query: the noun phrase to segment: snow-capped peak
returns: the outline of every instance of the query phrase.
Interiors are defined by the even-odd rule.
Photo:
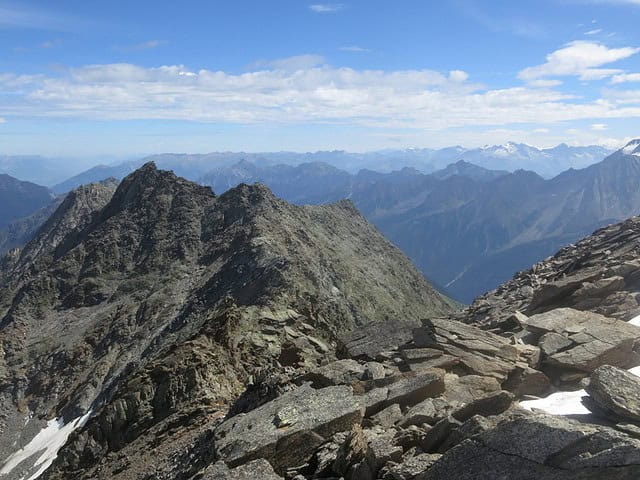
[[[621,149],[622,153],[629,155],[631,155],[640,156],[640,139],[635,139],[631,141],[626,145],[626,146]]]

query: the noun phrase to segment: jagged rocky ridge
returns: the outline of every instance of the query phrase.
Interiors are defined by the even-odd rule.
[[[434,291],[403,255],[370,226],[348,201],[321,207],[295,207],[274,197],[267,187],[242,185],[216,198],[210,190],[147,164],[123,180],[114,193],[112,184],[94,184],[72,192],[29,244],[3,258],[0,279],[0,398],[1,420],[0,458],[8,458],[12,468],[0,466],[7,480],[28,475],[42,467],[36,455],[16,465],[16,446],[27,445],[47,419],[59,418],[63,424],[79,426],[44,477],[53,478],[187,478],[216,458],[208,443],[210,428],[230,411],[243,411],[280,393],[286,386],[261,384],[268,372],[308,371],[334,358],[338,337],[354,328],[391,319],[415,326],[420,318],[449,313],[455,304]]]
[[[378,235],[366,225],[347,203],[330,207],[331,233],[315,215],[306,238],[318,256],[328,247],[318,239],[322,230],[331,244],[349,251],[335,260],[350,265],[349,273],[333,272],[332,283],[317,282],[316,299],[303,295],[305,309],[284,295],[292,290],[270,277],[262,284],[265,301],[238,301],[255,290],[255,281],[236,287],[238,277],[259,271],[259,263],[225,277],[218,284],[233,288],[220,304],[206,304],[203,309],[176,314],[152,302],[153,295],[138,300],[136,313],[125,323],[112,313],[94,326],[110,333],[92,336],[87,350],[96,356],[96,345],[108,345],[105,358],[136,357],[112,377],[118,363],[113,360],[95,402],[61,401],[51,411],[71,410],[69,418],[77,418],[92,405],[91,418],[72,434],[43,478],[56,479],[312,479],[381,480],[472,479],[636,479],[640,473],[640,367],[640,324],[633,288],[640,265],[634,262],[637,218],[603,230],[528,273],[522,275],[461,313],[447,313],[447,305],[431,295],[411,303],[417,309],[387,314],[383,321],[364,322],[327,307],[336,278],[347,278],[350,285],[367,282],[350,293],[354,300],[365,290],[372,311],[386,308],[376,288],[416,293],[429,286],[417,277],[416,290],[396,284],[413,270],[407,265],[402,276],[373,251],[387,243],[375,241],[361,257],[352,246],[361,233]],[[229,248],[215,248],[232,256],[248,252],[240,238],[261,238],[276,249],[274,219],[295,214],[285,225],[303,221],[305,211],[328,215],[327,209],[299,209],[272,198],[264,187],[242,187],[217,198],[196,186],[149,168],[127,179],[105,207],[97,209],[80,230],[97,234],[74,233],[71,250],[59,243],[56,249],[65,258],[78,247],[94,253],[96,245],[112,245],[101,226],[128,220],[140,222],[157,234],[167,231],[169,214],[146,219],[139,211],[138,198],[154,199],[145,214],[165,212],[150,191],[174,191],[172,204],[179,205],[178,184],[190,189],[188,198],[208,198],[204,211],[237,212],[225,230]],[[178,256],[173,271],[166,255],[161,263],[149,267],[148,256],[139,255],[133,270],[122,269],[119,256],[100,254],[85,265],[101,265],[100,278],[129,273],[131,278],[172,271],[161,280],[169,283],[180,265],[192,267],[183,278],[204,278],[188,260],[192,255]],[[315,261],[299,245],[281,253],[299,286],[322,268],[297,266],[297,260]],[[158,246],[165,238],[148,234],[146,243],[121,240],[122,251],[167,252]],[[80,322],[123,297],[112,294],[104,300],[71,309]],[[364,257],[388,274],[371,277],[355,270]],[[180,300],[188,307],[215,294],[197,295],[203,289],[193,289]],[[70,273],[58,270],[59,260],[46,270],[46,278],[68,279]],[[343,232],[344,209],[349,213],[349,234]],[[41,342],[30,346],[33,357],[43,348]],[[43,284],[26,268],[29,283]],[[98,382],[82,386],[85,398]],[[156,178],[153,182],[141,182],[140,175]],[[37,409],[37,395],[31,398],[30,408]],[[212,312],[204,321],[196,313]],[[393,262],[407,262],[396,253]],[[563,274],[571,288],[559,282]]]

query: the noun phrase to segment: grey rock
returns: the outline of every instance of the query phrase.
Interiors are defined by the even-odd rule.
[[[545,373],[525,365],[518,365],[510,374],[506,381],[502,385],[503,388],[511,392],[518,397],[525,395],[532,395],[542,397],[548,393],[552,387],[551,381]]]
[[[609,365],[605,365],[598,368],[592,373],[589,384],[585,389],[592,399],[602,410],[611,412],[617,416],[636,422],[640,422],[640,378],[633,374],[624,370]]]
[[[395,431],[388,431],[369,440],[369,448],[374,460],[375,471],[376,475],[384,465],[390,462],[402,462],[403,450],[401,446],[394,444],[395,436]]]
[[[544,415],[508,416],[495,427],[466,440],[446,452],[443,457],[426,472],[422,480],[453,478],[461,480],[488,480],[514,478],[530,480],[547,479],[593,480],[597,479],[630,480],[640,473],[640,442],[611,428],[584,424],[564,418]]]
[[[270,464],[265,459],[259,459],[233,469],[230,469],[221,461],[207,468],[203,473],[201,480],[246,480],[250,479],[271,480],[283,480],[282,477],[276,474]]]
[[[539,346],[544,355],[549,356],[554,354],[573,345],[573,341],[567,337],[563,335],[553,332],[546,332],[540,339],[538,343]]]
[[[381,474],[382,480],[417,480],[421,478],[421,474],[428,470],[434,463],[440,459],[441,455],[439,454],[429,454],[423,453],[411,457],[399,464],[392,463],[386,467]]]
[[[332,362],[317,368],[307,373],[299,379],[299,383],[309,381],[314,388],[320,388],[338,385],[350,385],[363,378],[365,367],[355,360],[349,359],[345,359]]]
[[[387,401],[387,406],[396,403],[402,407],[414,405],[428,398],[437,396],[444,392],[444,372],[441,370],[434,369],[421,372],[411,375],[408,374],[403,378],[389,386]]]
[[[372,362],[367,362],[364,366],[364,370],[362,378],[364,380],[377,380],[384,379],[386,375],[386,370],[384,365],[380,363],[371,361]]]
[[[388,399],[389,391],[388,387],[382,387],[378,388],[374,388],[355,397],[363,409],[366,417],[370,417],[385,408],[385,406],[389,405]]]
[[[490,393],[483,397],[477,399],[461,407],[452,413],[452,416],[458,420],[463,422],[476,415],[487,416],[497,415],[502,413],[510,407],[514,399],[514,395],[506,391],[499,391]]]
[[[467,374],[471,374],[494,377],[501,382],[505,380],[514,367],[517,361],[529,362],[533,354],[531,350],[519,348],[511,344],[504,338],[473,326],[467,325],[457,321],[434,318],[423,322],[423,327],[414,330],[414,343],[421,348],[440,349],[446,354],[459,359],[455,368],[464,370]]]
[[[425,452],[432,453],[437,453],[439,449],[447,439],[462,423],[451,416],[449,416],[442,419],[433,426],[421,440],[420,446]]]
[[[384,322],[370,323],[359,328],[350,333],[339,338],[339,343],[338,354],[346,358],[357,358],[370,360],[374,360],[378,359],[381,352],[392,350],[411,341],[413,337],[412,330],[418,322],[413,323],[409,321],[388,320]]]
[[[441,412],[445,409],[438,409],[434,403],[436,399],[427,399],[410,408],[404,415],[399,423],[399,426],[404,427],[412,425],[418,425],[427,424],[432,425],[438,418],[442,416]],[[447,403],[442,400],[443,403]]]
[[[561,335],[572,341],[573,346],[561,350],[547,356],[544,362],[547,366],[558,369],[571,369],[586,372],[591,372],[601,365],[608,364],[625,368],[629,368],[640,364],[640,356],[637,352],[640,348],[640,328],[622,321],[589,312],[584,312],[568,308],[562,308],[529,317],[527,329],[534,332],[543,333],[552,332]],[[573,336],[577,341],[571,340]]]
[[[351,429],[354,424],[359,424],[362,418],[362,412],[359,404],[353,397],[351,388],[346,386],[338,386],[315,390],[308,386],[303,386],[276,399],[246,414],[237,416],[223,422],[215,431],[215,447],[217,456],[233,467],[257,458],[266,458],[279,473],[288,467],[299,465],[311,457],[316,445],[299,442],[301,433],[312,432],[318,436],[325,439],[338,432]]]
[[[371,417],[371,421],[375,424],[385,427],[389,428],[393,426],[403,418],[402,410],[398,404],[392,404]]]

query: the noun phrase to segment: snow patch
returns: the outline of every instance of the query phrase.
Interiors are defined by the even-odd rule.
[[[592,414],[581,402],[582,397],[589,395],[583,390],[570,392],[558,392],[541,399],[520,402],[521,406],[528,410],[537,409],[552,415],[573,415]],[[640,366],[627,370],[631,373],[640,377]]]
[[[640,315],[639,315],[626,322],[632,325],[639,326],[640,326]]]
[[[570,392],[558,392],[541,399],[521,402],[520,405],[529,410],[538,409],[552,415],[569,415],[590,414],[591,412],[581,403],[581,398],[588,395],[584,390]]]
[[[59,450],[62,448],[73,431],[84,426],[92,413],[91,409],[83,416],[77,418],[69,423],[65,424],[63,418],[56,418],[49,421],[46,427],[39,432],[29,443],[9,457],[5,462],[0,469],[0,477],[8,474],[17,466],[26,460],[41,452],[33,467],[39,469],[26,480],[36,480],[51,465],[56,458]]]

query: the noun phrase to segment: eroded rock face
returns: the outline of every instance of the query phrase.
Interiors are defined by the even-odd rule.
[[[619,368],[612,366],[606,365],[598,368],[592,374],[588,385],[585,389],[590,396],[600,409],[613,414],[623,419],[630,420],[634,422],[640,422],[640,378],[633,374]]]

